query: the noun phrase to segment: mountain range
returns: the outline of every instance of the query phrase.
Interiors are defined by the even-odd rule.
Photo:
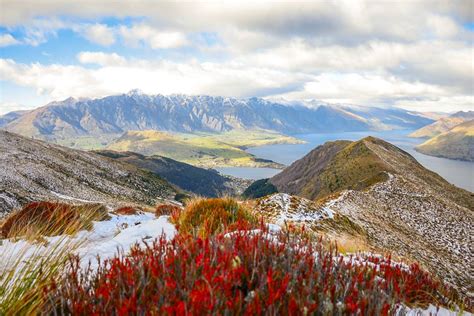
[[[363,238],[369,246],[395,253],[403,257],[421,262],[425,267],[442,279],[452,284],[463,293],[472,293],[472,276],[469,272],[469,267],[473,254],[469,235],[474,228],[474,194],[450,184],[437,174],[426,169],[415,160],[411,155],[391,144],[373,137],[368,137],[358,141],[335,141],[319,146],[275,176],[266,181],[259,180],[262,191],[255,187],[252,192],[267,192],[275,191],[305,198],[316,202],[326,214],[339,214],[348,218],[348,235],[356,233],[355,239]],[[286,218],[291,214],[290,222],[305,219],[305,223],[309,226],[318,224],[305,214],[286,210]],[[271,215],[276,218],[282,217],[278,215]],[[361,226],[363,233],[359,229],[353,230]]]
[[[433,122],[433,120],[401,109],[391,109],[352,107],[316,102],[311,103],[311,108],[301,103],[283,104],[259,98],[240,99],[208,96],[164,95],[147,95],[135,90],[128,93],[96,99],[78,99],[70,98],[63,101],[53,102],[34,110],[9,114],[0,118],[0,127],[22,135],[56,141],[81,136],[94,136],[115,135],[134,130],[155,130],[177,132],[223,132],[235,129],[266,129],[288,134],[374,130],[400,128],[419,128]]]

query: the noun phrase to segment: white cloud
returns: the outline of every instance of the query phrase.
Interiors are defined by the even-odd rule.
[[[44,0],[32,10],[28,2],[13,0],[2,0],[1,25],[6,25],[8,30],[17,26],[25,31],[26,38],[17,40],[35,45],[56,34],[57,28],[69,28],[81,34],[93,43],[106,46],[116,43],[137,48],[168,49],[185,48],[171,54],[159,54],[163,60],[128,60],[115,53],[83,52],[76,55],[79,63],[99,65],[95,67],[59,65],[21,64],[5,59],[0,65],[2,76],[21,85],[34,88],[55,98],[74,96],[99,96],[139,88],[149,93],[199,93],[235,96],[268,95],[282,95],[295,98],[311,97],[334,101],[369,104],[382,103],[423,108],[437,106],[436,110],[448,110],[452,107],[472,107],[472,92],[474,88],[472,43],[473,33],[465,29],[461,23],[472,22],[472,1],[451,2],[434,0],[390,1],[353,0],[292,2],[243,0],[239,1],[153,2],[143,0],[118,2],[114,0],[77,2],[70,1]],[[132,25],[100,24],[109,17],[131,21]]]
[[[33,87],[40,93],[49,94],[54,99],[62,99],[70,96],[83,97],[95,97],[124,92],[136,88],[140,89],[147,93],[165,93],[206,94],[232,96],[243,96],[266,95],[273,92],[285,92],[293,89],[298,85],[302,87],[304,81],[308,79],[303,75],[293,75],[269,69],[251,68],[242,69],[239,65],[224,65],[213,63],[200,63],[193,61],[186,63],[179,63],[164,61],[149,62],[144,60],[130,61],[122,65],[107,65],[94,70],[78,66],[45,65],[37,64],[18,64],[12,60],[0,59],[0,79],[11,81],[19,85]],[[98,57],[111,57],[97,55],[83,54],[81,59],[98,61]]]
[[[236,62],[218,63],[191,61],[182,62],[135,60],[127,60],[116,54],[106,54],[98,52],[83,52],[77,56],[81,62],[98,64],[102,67],[92,69],[76,66],[29,64],[19,64],[11,60],[0,59],[0,79],[11,81],[19,85],[35,88],[40,93],[48,95],[53,99],[63,99],[70,96],[81,97],[97,97],[125,92],[137,88],[149,94],[163,93],[206,94],[241,97],[260,96],[282,96],[288,99],[301,99],[314,98],[326,101],[370,105],[389,105],[402,106],[412,109],[426,109],[440,111],[448,111],[473,109],[472,97],[467,94],[461,95],[448,88],[437,85],[418,82],[409,82],[399,77],[383,74],[337,73],[309,74],[266,67],[257,67]]]
[[[13,111],[26,110],[32,109],[32,106],[30,106],[19,104],[15,102],[3,102],[1,103],[0,104],[0,115],[2,115]]]
[[[390,76],[394,75],[403,77],[408,81],[414,82],[418,81],[451,87],[465,93],[472,91],[474,58],[471,47],[467,43],[448,41],[422,41],[414,43],[394,43],[378,41],[373,41],[355,46],[330,45],[324,46],[313,45],[303,40],[299,39],[287,42],[282,45],[237,58],[239,62],[249,65],[255,65],[289,71],[296,71],[316,74],[327,72],[374,74]]]
[[[174,31],[165,31],[154,28],[144,24],[138,24],[130,27],[122,26],[119,31],[124,41],[129,45],[136,46],[140,43],[144,43],[148,45],[154,49],[160,49],[175,48],[187,45],[188,43],[186,36],[183,33]]]
[[[116,66],[125,64],[126,62],[125,58],[115,53],[108,54],[101,52],[80,52],[77,56],[80,63],[85,64],[95,64],[103,66]]]
[[[10,34],[1,34],[0,37],[0,47],[4,47],[14,45],[21,43]]]
[[[84,37],[90,41],[97,44],[104,46],[109,46],[115,43],[115,37],[113,29],[103,24],[94,24],[86,26],[83,32]]]

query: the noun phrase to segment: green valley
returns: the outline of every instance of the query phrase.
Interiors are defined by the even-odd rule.
[[[107,149],[118,151],[130,151],[139,153],[145,155],[158,155],[174,159],[183,162],[202,167],[224,167],[228,166],[245,167],[259,167],[282,168],[282,165],[269,160],[260,159],[244,151],[245,148],[258,146],[283,143],[297,144],[303,142],[293,137],[283,135],[275,132],[263,130],[254,130],[248,131],[236,130],[220,133],[196,133],[192,134],[180,133],[170,133],[153,130],[145,131],[129,131],[108,145]]]

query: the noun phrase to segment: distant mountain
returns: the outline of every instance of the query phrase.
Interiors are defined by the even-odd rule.
[[[158,176],[148,171],[144,171],[126,163],[110,159],[94,153],[75,150],[28,138],[5,131],[0,131],[0,217],[27,202],[38,200],[58,200],[68,202],[95,202],[116,204],[125,203],[148,205],[154,206],[160,199],[172,199],[177,190]]]
[[[10,112],[2,116],[0,116],[0,128],[4,127],[5,126],[9,123],[17,119],[23,115],[27,113],[27,111],[12,111],[14,112]]]
[[[284,133],[302,133],[359,131],[377,129],[400,128],[418,128],[433,122],[433,120],[399,109],[355,108],[320,103],[312,108],[299,104],[286,105],[259,98],[241,99],[208,96],[164,95],[147,95],[134,90],[126,94],[117,95],[96,99],[83,99],[79,100],[71,98],[58,102],[54,102],[32,111],[27,112],[4,125],[4,129],[24,135],[50,140],[67,139],[72,137],[92,135],[99,136],[110,134],[120,134],[132,130],[156,130],[178,132],[221,132],[236,129],[261,129],[272,130]]]
[[[457,125],[470,120],[474,120],[474,111],[469,111],[465,112],[461,111],[451,115],[447,117],[442,118],[433,123],[418,130],[409,135],[410,137],[421,138],[431,138],[448,131]]]
[[[420,152],[429,155],[440,157],[470,161],[474,161],[474,119],[457,125],[448,131],[440,134],[428,140],[414,149]]]
[[[474,256],[469,236],[474,229],[474,194],[450,184],[438,175],[424,168],[412,156],[395,146],[377,138],[369,137],[355,142],[345,141],[329,142],[318,147],[269,180],[279,192],[300,196],[314,201],[334,212],[348,217],[352,223],[363,228],[370,246],[377,247],[420,262],[441,278],[453,284],[465,294],[472,290],[472,277],[469,271],[470,258]]]
[[[249,183],[247,181],[221,175],[217,171],[200,168],[168,158],[159,156],[152,156],[148,157],[143,155],[131,152],[118,152],[106,150],[96,151],[98,154],[130,164],[142,169],[148,170],[156,174],[182,189],[202,196],[213,197],[228,195],[239,195]]]

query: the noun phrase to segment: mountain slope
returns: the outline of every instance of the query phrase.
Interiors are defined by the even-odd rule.
[[[0,131],[0,217],[27,202],[35,200],[57,200],[82,202],[86,201],[110,203],[116,204],[121,202],[154,205],[159,198],[167,199],[172,198],[176,192],[174,188],[161,178],[151,173],[122,162],[115,161],[93,153],[74,150],[36,140],[30,139],[8,132]]]
[[[277,187],[280,192],[285,192],[298,195],[312,199],[322,198],[339,191],[346,189],[362,189],[387,178],[385,171],[392,171],[392,169],[384,165],[382,161],[367,146],[368,143],[376,140],[372,138],[367,138],[358,142],[340,141],[330,142],[318,147],[283,171],[272,178],[270,182]]]
[[[10,131],[49,140],[63,140],[80,136],[121,134],[131,130],[157,130],[179,132],[221,132],[236,129],[263,129],[289,133],[358,131],[383,128],[418,128],[432,122],[432,120],[401,110],[389,110],[368,108],[353,110],[349,108],[321,103],[312,108],[297,104],[289,106],[258,98],[240,99],[206,96],[164,95],[145,95],[135,90],[125,94],[111,96],[98,99],[80,100],[70,98],[60,102],[54,102],[25,114],[3,127]]]
[[[429,155],[440,157],[470,161],[474,161],[474,119],[455,126],[447,132],[438,135],[417,146],[415,149],[420,152]]]
[[[13,111],[1,116],[0,117],[0,128],[4,127],[5,126],[9,123],[17,119],[23,115],[26,114],[27,111]]]
[[[426,169],[407,153],[384,141],[371,137],[355,142],[340,141],[327,143],[318,147],[303,158],[269,180],[280,192],[298,195],[323,203],[329,202],[331,211],[348,217],[353,223],[363,228],[367,235],[367,239],[370,245],[420,262],[428,269],[466,294],[473,291],[469,266],[474,253],[471,246],[471,233],[474,229],[474,195],[450,184],[438,175]]]
[[[433,123],[418,130],[409,135],[410,137],[423,138],[430,138],[446,132],[458,125],[470,120],[474,119],[474,111],[470,111],[464,112],[461,111],[449,116],[449,117],[442,118]]]
[[[156,174],[184,190],[203,196],[214,197],[223,196],[227,194],[234,195],[238,195],[248,183],[245,181],[239,181],[233,178],[220,175],[217,171],[200,168],[164,157],[158,156],[152,156],[148,157],[143,155],[131,152],[119,152],[103,150],[104,151],[96,151],[96,153],[107,157],[128,163],[142,169],[148,170]]]

